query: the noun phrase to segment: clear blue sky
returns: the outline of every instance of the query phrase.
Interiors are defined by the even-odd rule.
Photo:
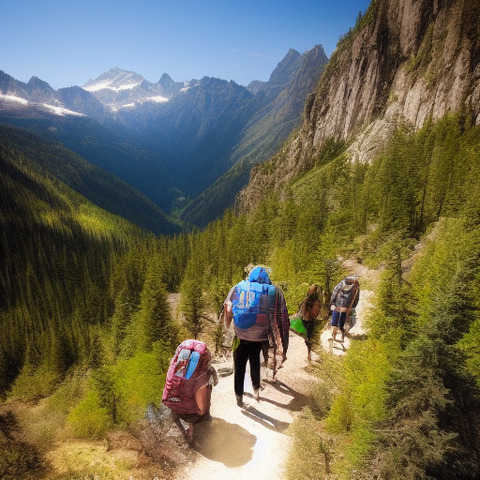
[[[0,69],[20,81],[27,82],[34,75],[49,83],[54,89],[83,84],[114,67],[135,71],[151,82],[157,82],[163,73],[168,73],[176,82],[209,76],[234,81],[245,86],[253,80],[266,80],[291,47],[302,53],[321,43],[328,57],[332,54],[340,37],[354,26],[358,13],[366,11],[371,0],[134,0],[0,0]]]

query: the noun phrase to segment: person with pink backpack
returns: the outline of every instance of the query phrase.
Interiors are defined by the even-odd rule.
[[[210,420],[210,408],[212,388],[218,383],[217,372],[211,364],[211,354],[206,343],[196,340],[190,339],[184,341],[178,346],[168,368],[162,399],[163,404],[172,410],[174,420],[181,430],[186,440],[190,445],[193,441],[193,425],[198,422]],[[187,423],[188,427],[184,429],[181,420]]]

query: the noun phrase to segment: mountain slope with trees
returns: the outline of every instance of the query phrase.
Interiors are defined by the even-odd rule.
[[[180,232],[183,227],[167,216],[157,205],[131,186],[108,172],[87,162],[76,154],[59,143],[50,141],[39,135],[23,129],[0,125],[0,152],[10,158],[22,158],[27,159],[42,168],[96,205],[114,214],[119,215],[146,230],[155,233],[171,234]]]
[[[273,72],[268,82],[256,82],[250,89],[224,80],[206,77],[186,82],[175,82],[165,74],[157,84],[151,84],[138,74],[120,69],[113,69],[86,84],[85,88],[71,87],[55,91],[46,83],[35,77],[25,84],[0,71],[0,121],[32,130],[52,140],[61,142],[89,162],[112,173],[142,193],[166,212],[181,216],[185,222],[203,226],[210,220],[221,216],[226,208],[232,206],[236,192],[247,183],[248,176],[244,172],[269,157],[300,122],[304,101],[313,88],[327,61],[323,48],[319,45],[302,54],[291,49]],[[221,179],[210,194],[209,186]],[[229,169],[241,161],[241,168]],[[218,195],[219,183],[223,192]]]
[[[275,166],[261,166],[253,170],[248,188],[240,195],[239,208],[254,206],[259,192],[266,188],[279,188],[319,163],[332,143],[350,145],[349,155],[353,162],[367,163],[380,153],[386,141],[399,124],[405,122],[418,129],[430,121],[437,121],[449,112],[463,110],[478,124],[480,85],[479,71],[480,47],[477,21],[480,15],[478,2],[471,0],[434,3],[427,1],[409,1],[395,2],[377,0],[372,2],[367,12],[357,20],[357,24],[339,43],[313,93],[306,103],[302,128],[274,160]]]
[[[253,166],[263,163],[274,154],[293,131],[300,126],[304,103],[307,97],[313,90],[328,60],[321,45],[316,46],[302,55],[292,49],[272,73],[268,82],[256,82],[248,88],[256,92],[253,102],[256,106],[253,114],[246,125],[231,155],[230,162],[233,166],[192,201],[182,212],[182,219],[199,226],[204,227],[210,221],[221,216],[226,208],[233,206],[236,194],[248,183],[249,174]]]

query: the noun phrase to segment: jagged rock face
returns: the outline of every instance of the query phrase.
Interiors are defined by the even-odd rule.
[[[476,123],[480,124],[480,7],[478,0],[372,0],[372,4],[358,27],[339,44],[314,92],[306,102],[303,126],[297,138],[271,161],[278,165],[273,174],[261,166],[252,171],[250,183],[238,196],[237,207],[241,210],[248,210],[255,205],[265,188],[277,188],[312,166],[312,160],[329,138],[351,142],[350,153],[361,161],[369,161],[399,121],[406,121],[420,129],[428,118],[436,120],[448,113],[467,107],[471,112]]]

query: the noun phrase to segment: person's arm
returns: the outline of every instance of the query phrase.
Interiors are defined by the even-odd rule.
[[[216,370],[212,365],[209,369],[209,374],[210,372],[212,379],[214,387],[215,386],[217,385],[219,381],[218,379],[218,375]]]
[[[280,328],[282,340],[283,347],[283,351],[285,359],[289,344],[289,330],[290,322],[288,314],[288,311],[285,298],[282,291],[279,289],[279,294],[277,297],[279,301],[280,305],[280,318],[281,323]]]
[[[201,387],[195,392],[195,400],[197,404],[198,410],[199,410],[198,415],[202,415],[206,412],[208,407],[207,390],[207,385],[205,385]]]
[[[232,300],[231,298],[235,288],[234,286],[230,291],[224,303],[224,310],[223,312],[225,328],[229,329],[230,326],[233,318],[232,307]]]
[[[232,306],[231,302],[227,302],[229,303],[225,303],[224,308],[224,315],[225,327],[228,329],[230,327],[233,317],[232,310]]]

